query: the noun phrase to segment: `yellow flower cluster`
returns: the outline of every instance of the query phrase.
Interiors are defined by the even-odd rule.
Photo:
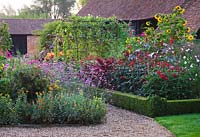
[[[3,62],[0,66],[0,69],[4,69],[4,65]]]
[[[157,14],[153,17],[159,22],[157,23],[162,23],[162,17],[160,15]]]
[[[63,89],[62,88],[59,84],[59,82],[58,84],[57,82],[52,84],[48,87],[48,91],[59,90]]]
[[[1,76],[1,75],[4,69],[4,65],[3,62],[0,66],[0,78]]]

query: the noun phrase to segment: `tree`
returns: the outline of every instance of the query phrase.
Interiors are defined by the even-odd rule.
[[[71,9],[72,9],[74,5],[76,0],[34,0],[34,4],[29,7],[27,6],[23,7],[22,9],[18,11],[19,15],[16,15],[16,11],[9,5],[8,7],[4,7],[4,12],[1,12],[0,15],[1,18],[38,18],[51,18],[53,17],[55,19],[61,18],[65,18],[71,15]]]
[[[71,15],[71,13],[70,12],[75,3],[75,0],[56,0],[56,1],[58,8],[58,12],[57,17],[66,18],[66,17]]]
[[[10,5],[6,6],[5,7],[4,5],[3,10],[6,16],[12,16],[16,15],[16,13],[15,9],[12,9],[14,8]]]
[[[29,7],[27,6],[26,6],[20,10],[19,11],[19,15],[15,17],[18,18],[50,18],[50,16],[48,14],[44,13],[43,14],[40,8],[35,6],[36,5],[33,5]]]
[[[35,0],[34,4],[35,8],[39,9],[41,12],[42,13],[54,18],[64,18],[70,15],[71,14],[70,11],[73,6],[74,6],[75,2],[75,0]]]

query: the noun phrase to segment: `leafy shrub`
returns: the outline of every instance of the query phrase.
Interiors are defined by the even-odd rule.
[[[109,76],[110,76],[111,85],[115,88],[113,89],[116,90],[124,92],[131,92],[135,94],[138,94],[139,89],[140,90],[144,80],[142,78],[143,75],[147,74],[148,65],[150,65],[147,63],[150,59],[146,53],[141,51],[136,51],[131,53],[132,47],[129,46],[127,46],[127,50],[125,51],[124,52],[124,59],[119,59],[118,62],[117,66],[114,71],[111,72]]]
[[[168,99],[185,99],[196,98],[200,97],[200,87],[198,83],[199,83],[200,77],[199,68],[190,68],[189,70],[185,69],[181,69],[180,67],[171,65],[165,62],[161,62],[157,65],[157,69],[155,66],[154,70],[149,73],[145,78],[146,82],[143,86],[143,94],[144,96],[155,95],[160,95],[158,96],[164,97]]]
[[[102,88],[112,88],[112,86],[109,81],[109,73],[113,71],[115,68],[116,64],[116,60],[113,58],[106,58],[106,59],[98,57],[99,58],[89,58],[89,59],[82,62],[81,63],[80,73],[79,75],[80,77],[87,85],[94,86]]]
[[[80,124],[96,123],[101,122],[102,118],[105,116],[106,112],[106,105],[102,102],[103,101],[99,98],[88,99],[81,95],[72,95],[70,96],[63,92],[58,92],[54,98],[52,93],[47,93],[43,95],[39,95],[36,104],[33,105],[34,111],[33,109],[33,113],[32,120],[38,123],[44,122],[45,123],[82,123]]]
[[[22,91],[20,92],[19,92],[17,97],[14,101],[13,99],[14,104],[15,102],[14,106],[18,117],[17,118],[19,123],[29,123],[31,120],[31,114],[33,113],[32,108],[31,101],[30,104],[27,97],[27,93],[26,93]]]
[[[14,107],[14,105],[12,101],[12,100],[9,95],[4,95],[0,94],[0,107],[1,105],[0,110],[0,125],[15,124],[16,124],[18,120],[17,119],[18,115],[17,117],[17,113]]]
[[[18,97],[17,97],[16,101],[12,100],[9,96],[0,96],[0,105],[1,103],[0,114],[1,119],[0,121],[0,125],[5,124],[16,124],[16,122],[23,124],[31,123],[44,124],[48,124],[57,123],[61,124],[65,123],[82,124],[88,124],[97,123],[101,123],[106,114],[106,105],[101,98],[94,97],[90,99],[80,94],[73,94],[69,95],[67,92],[63,91],[58,92],[48,91],[50,92],[37,93],[37,98],[35,102],[27,102],[27,94],[23,92],[19,93]]]
[[[9,84],[10,89],[8,91],[13,98],[16,98],[18,92],[23,91],[29,92],[28,93],[28,99],[31,100],[35,99],[36,95],[35,94],[36,92],[40,92],[46,90],[50,84],[50,80],[48,76],[43,73],[39,68],[33,65],[22,65],[21,63],[21,66],[14,68],[9,68],[6,72],[10,74],[6,77],[8,77],[10,81],[9,82],[10,86]]]

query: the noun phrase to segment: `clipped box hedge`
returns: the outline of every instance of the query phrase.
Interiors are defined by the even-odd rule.
[[[111,104],[115,106],[120,107],[124,109],[130,110],[135,112],[141,114],[151,117],[161,116],[168,115],[173,115],[191,113],[200,113],[200,99],[196,99],[178,100],[168,100],[164,98],[158,97],[160,96],[147,97],[143,97],[127,93],[124,93],[116,91],[109,91],[92,87],[91,87],[93,92],[95,89],[97,95],[98,94],[102,94],[109,96],[109,98],[107,98],[107,101]]]

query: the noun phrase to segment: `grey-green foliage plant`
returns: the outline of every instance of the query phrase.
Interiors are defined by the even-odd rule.
[[[82,124],[97,123],[101,122],[104,117],[106,113],[106,106],[103,102],[101,98],[94,97],[93,99],[89,99],[80,94],[74,94],[70,95],[67,93],[62,91],[55,94],[51,92],[49,93],[45,93],[42,95],[38,95],[38,99],[36,103],[34,105],[33,103],[33,108],[32,121],[36,122],[37,123],[78,123]]]
[[[93,55],[107,57],[113,56],[118,57],[122,55],[122,51],[124,51],[125,40],[127,36],[128,28],[127,24],[123,23],[119,23],[115,18],[108,18],[94,17],[93,16],[83,17],[73,16],[64,21],[57,21],[49,23],[45,26],[45,29],[40,32],[40,42],[42,47],[47,49],[52,48],[58,52],[58,50],[63,51],[65,55],[66,50],[72,50],[72,54],[73,58],[80,59],[86,57],[84,56]]]
[[[60,124],[66,123],[81,124],[89,124],[100,123],[105,117],[107,110],[106,105],[102,99],[98,97],[88,98],[84,96],[80,93],[69,94],[64,91],[62,91],[55,93],[55,91],[39,93],[37,95],[37,100],[34,102],[28,102],[27,98],[27,94],[24,92],[20,92],[16,100],[11,99],[7,94],[6,96],[0,95],[0,125],[21,124],[51,124],[55,123]]]

